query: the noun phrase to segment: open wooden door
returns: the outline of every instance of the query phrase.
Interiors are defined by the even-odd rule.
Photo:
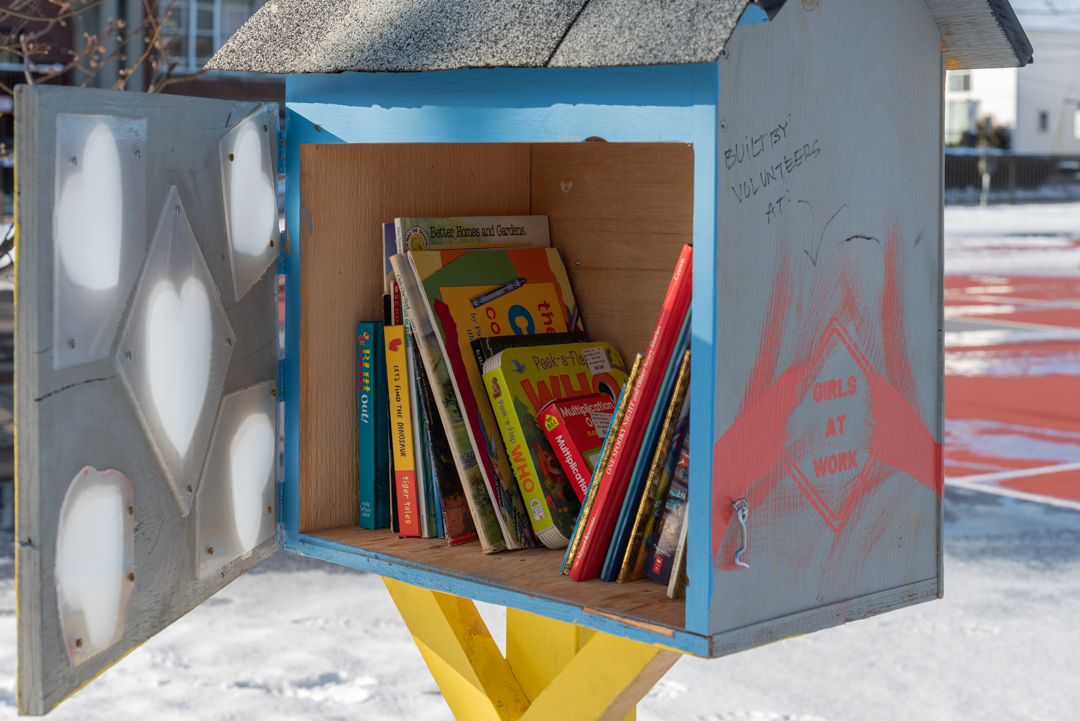
[[[277,256],[280,250],[276,195],[278,110],[276,105],[69,88],[20,86],[16,94],[17,248],[16,420],[17,424],[17,566],[20,714],[43,714],[133,649],[273,552],[277,546]]]

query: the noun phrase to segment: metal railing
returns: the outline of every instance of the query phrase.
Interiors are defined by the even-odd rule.
[[[945,153],[944,174],[944,203],[955,205],[983,205],[988,204],[1080,201],[1080,156],[1051,156],[1014,154],[992,149],[957,149],[948,148]]]

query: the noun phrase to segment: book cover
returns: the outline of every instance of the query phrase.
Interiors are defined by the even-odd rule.
[[[623,419],[644,358],[644,354],[637,354],[628,378],[616,400],[616,408],[607,434],[604,440],[602,452],[591,477],[587,492],[577,519],[560,571],[564,575],[569,573],[576,556],[580,542],[599,489],[599,482],[611,452],[611,448]]]
[[[662,427],[663,418],[668,410],[685,351],[689,348],[691,312],[687,311],[678,339],[667,366],[658,396],[651,410],[643,439],[630,476],[601,574],[605,581],[611,582],[616,580],[621,568],[621,563],[630,539],[630,534],[644,489],[650,466]]]
[[[688,463],[689,443],[684,443],[676,469],[665,498],[663,511],[654,534],[655,542],[650,545],[644,573],[649,577],[666,586],[669,582],[682,525],[686,515],[688,480]]]
[[[689,309],[692,283],[692,246],[685,245],[678,261],[636,383],[603,474],[595,503],[591,510],[570,574],[571,580],[582,581],[598,577],[604,563],[621,506],[645,431],[649,415],[657,398],[662,380],[685,316]]]
[[[688,582],[687,573],[687,558],[686,554],[687,548],[689,523],[685,517],[680,525],[680,532],[669,578],[667,592],[668,598],[677,599],[685,596],[685,590]]]
[[[484,364],[488,359],[506,348],[577,343],[587,342],[586,334],[582,331],[572,331],[565,333],[541,333],[522,335],[487,336],[476,338],[470,344],[477,363],[477,367],[482,371]]]
[[[473,450],[467,428],[449,375],[449,371],[437,341],[435,329],[415,276],[415,270],[406,255],[395,255],[390,259],[402,292],[402,303],[409,307],[411,323],[422,361],[457,474],[448,480],[452,486],[440,489],[444,504],[451,512],[445,520],[448,543],[453,544],[467,542],[469,535],[475,533],[484,553],[493,553],[506,549],[505,542],[497,514],[492,504]],[[467,507],[471,521],[467,522],[460,514],[462,500]]]
[[[409,393],[405,331],[404,326],[386,326],[384,330],[391,432],[393,440],[393,457],[399,531],[404,536],[420,537],[421,529],[416,500],[415,458],[412,433],[413,429]]]
[[[636,580],[635,569],[645,536],[651,532],[651,521],[658,498],[662,499],[670,478],[664,479],[665,465],[680,434],[680,423],[685,428],[688,419],[689,401],[687,394],[690,376],[690,353],[688,349],[682,355],[675,387],[661,426],[661,433],[647,473],[646,480],[634,518],[625,552],[623,556],[617,580],[621,583]]]
[[[486,362],[483,382],[496,419],[495,423],[508,454],[511,471],[524,501],[534,533],[549,548],[561,548],[568,545],[581,503],[537,419],[537,412],[551,401],[601,393],[610,399],[616,396],[627,378],[625,366],[617,351],[606,342],[505,349]]]
[[[452,251],[410,251],[423,297],[437,330],[435,335],[448,366],[476,458],[509,548],[526,547],[537,544],[517,483],[513,479],[509,461],[478,369],[470,359],[472,341],[476,337],[554,332],[580,329],[576,305],[563,262],[556,249],[511,249]]]
[[[426,373],[419,373],[419,386],[424,398],[422,405],[428,434],[425,446],[431,472],[429,476],[432,483],[428,495],[431,500],[430,509],[432,516],[429,521],[436,529],[435,536],[444,537],[451,546],[475,540],[477,536],[473,519],[466,501],[448,439]]]
[[[590,479],[597,462],[615,410],[615,404],[609,396],[596,394],[570,400],[553,400],[541,409],[537,420],[580,501],[584,501]]]
[[[392,478],[388,445],[386,440],[389,436],[389,408],[384,380],[386,376],[383,324],[379,322],[359,322],[357,332],[358,366],[358,416],[359,506],[361,527],[371,529],[384,528],[390,526],[390,490]]]
[[[452,246],[460,250],[497,247],[514,248],[535,247],[550,247],[549,223],[546,215],[521,216],[424,217],[403,217],[395,219],[395,229],[398,241],[397,252],[402,253],[412,250],[421,251],[437,249],[441,246]]]
[[[434,458],[431,452],[431,441],[432,431],[428,423],[429,417],[424,390],[425,375],[411,328],[406,325],[406,343],[410,357],[409,369],[410,377],[410,399],[412,403],[413,415],[415,461],[417,469],[416,482],[422,537],[427,538],[438,538],[438,503],[435,497],[434,468]]]

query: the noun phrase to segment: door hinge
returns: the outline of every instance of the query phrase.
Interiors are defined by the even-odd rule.
[[[285,138],[286,136],[284,131],[278,131],[277,136],[278,144],[277,167],[277,173],[281,175],[285,174]]]

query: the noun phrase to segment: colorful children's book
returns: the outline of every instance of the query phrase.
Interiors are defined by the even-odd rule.
[[[423,302],[414,271],[406,256],[394,255],[391,261],[400,288],[403,305],[408,307],[416,341],[446,438],[453,463],[457,471],[456,477],[447,479],[451,484],[450,488],[442,488],[441,493],[445,507],[453,512],[444,521],[448,528],[447,539],[451,545],[469,540],[469,533],[476,533],[484,553],[494,553],[506,548],[497,513],[492,505],[471,446],[465,422],[462,416],[443,356],[439,350],[429,311]],[[473,523],[467,523],[459,516],[463,502],[467,508]],[[413,303],[413,298],[422,299],[419,303]]]
[[[651,411],[645,433],[633,468],[600,577],[609,582],[615,581],[620,571],[621,563],[626,551],[646,482],[665,416],[669,408],[677,378],[690,342],[690,313],[687,311],[677,343],[669,361],[659,393]]]
[[[413,251],[409,253],[426,307],[431,314],[439,349],[449,368],[451,381],[465,420],[469,438],[505,536],[508,548],[533,546],[537,543],[519,490],[514,478],[480,373],[471,359],[471,341],[477,337],[545,332],[566,332],[569,328],[580,329],[576,305],[567,274],[557,249],[512,249],[455,251]]]
[[[644,487],[639,500],[625,551],[622,557],[617,579],[621,584],[635,579],[634,571],[644,538],[648,531],[658,496],[662,499],[666,489],[666,484],[661,488],[666,461],[679,434],[679,423],[685,427],[689,408],[688,390],[690,375],[690,353],[688,349],[682,354],[676,383],[661,426],[661,432],[648,470]]]
[[[549,548],[563,548],[569,543],[581,502],[537,420],[537,412],[553,400],[579,397],[601,393],[610,399],[616,397],[627,378],[625,365],[617,351],[607,343],[580,344],[511,348],[502,351],[486,361],[483,380],[501,438],[509,455],[510,466],[529,513],[529,519],[536,536]]]
[[[672,568],[668,583],[667,594],[669,598],[675,599],[682,598],[685,594],[685,590],[688,582],[687,575],[687,552],[688,530],[689,524],[685,517],[681,524],[679,537],[677,542],[676,551],[672,564]]]
[[[602,394],[596,394],[570,400],[553,400],[543,407],[537,416],[537,420],[580,501],[584,501],[590,479],[597,462],[615,410],[615,404],[610,397]]]
[[[666,371],[685,317],[689,309],[692,283],[692,247],[686,244],[679,258],[636,384],[601,480],[596,500],[593,506],[569,575],[573,581],[582,581],[598,577],[602,569],[642,441]]]
[[[400,289],[390,262],[390,257],[396,253],[396,238],[395,223],[383,223],[383,234],[384,268],[385,274],[384,293],[390,298],[390,316],[385,321],[387,325],[399,325],[403,323]]]
[[[538,247],[550,247],[549,223],[547,215],[523,216],[426,217],[404,217],[395,219],[395,229],[397,237],[397,253],[403,253],[412,250],[423,251],[437,249],[441,246],[452,246],[459,250],[498,247],[511,248]]]
[[[586,334],[582,331],[572,331],[565,333],[539,333],[523,335],[486,336],[477,338],[472,341],[471,347],[477,363],[477,367],[482,370],[486,360],[506,348],[575,343],[583,343],[587,341]]]
[[[417,537],[422,536],[417,498],[413,430],[409,392],[405,330],[403,326],[386,326],[384,330],[391,432],[394,444],[393,458],[397,503],[399,532],[403,535]]]
[[[411,329],[406,325],[406,343],[410,357],[410,396],[413,412],[414,444],[417,472],[416,485],[418,492],[419,511],[421,522],[422,537],[429,538],[438,537],[439,513],[435,489],[433,457],[430,451],[432,430],[429,426],[429,419],[424,390],[425,379],[416,344],[413,340]]]
[[[390,526],[390,485],[392,477],[387,439],[389,435],[389,410],[386,391],[385,347],[382,322],[359,322],[357,333],[358,367],[358,441],[360,526],[369,529],[384,528]]]
[[[688,488],[688,466],[689,444],[684,443],[676,469],[665,498],[664,509],[655,533],[655,542],[649,549],[644,574],[666,586],[670,579],[679,540],[686,515]]]
[[[628,378],[616,400],[616,408],[607,434],[604,440],[602,452],[592,475],[587,492],[560,570],[561,574],[569,574],[591,511],[600,487],[599,482],[611,452],[611,447],[624,417],[627,406],[638,377],[644,356],[643,354],[637,354]]]

